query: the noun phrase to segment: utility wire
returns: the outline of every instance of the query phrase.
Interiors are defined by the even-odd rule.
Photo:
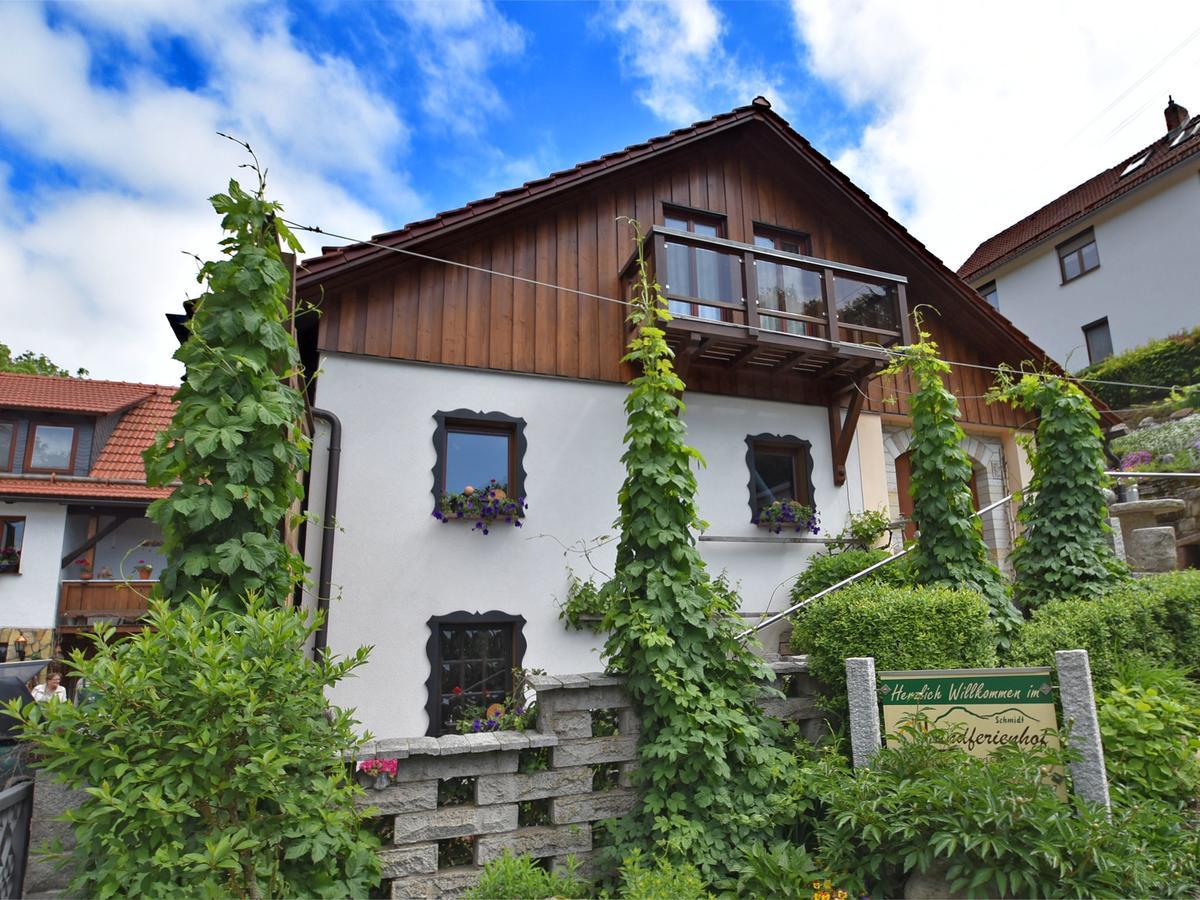
[[[556,284],[431,255],[408,249],[388,245],[375,241],[348,236],[315,226],[305,225],[282,217],[283,222],[295,229],[326,236],[415,258],[508,279],[560,292],[572,294],[631,308],[632,302]],[[877,344],[865,344],[822,337],[805,335],[805,339],[818,341],[834,347],[847,347],[882,352],[897,358],[907,358],[907,353]],[[1077,377],[1064,374],[1058,377],[1081,384],[1093,384],[1167,391],[1173,391],[1181,385],[1155,385]],[[942,359],[941,361],[951,366],[997,373],[1013,369]],[[745,330],[775,335],[781,333],[773,329],[740,324]],[[673,313],[672,318],[678,320],[706,322],[712,321],[698,317]],[[983,399],[979,397],[962,399]]]

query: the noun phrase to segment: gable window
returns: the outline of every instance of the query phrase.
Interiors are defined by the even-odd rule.
[[[428,734],[433,736],[455,732],[455,723],[470,708],[487,709],[491,704],[501,702],[513,689],[513,669],[521,665],[525,648],[523,632],[525,618],[495,611],[484,613],[459,612],[429,618],[430,637],[426,648],[431,670],[427,686]]]
[[[826,309],[822,291],[822,277],[818,272],[766,256],[756,257],[753,264],[757,288],[756,297],[762,327],[784,333],[822,337],[827,326]],[[755,246],[789,253],[808,254],[810,250],[808,235],[756,224],[754,236]],[[776,311],[790,314],[785,316],[769,316],[767,311]]]
[[[1099,267],[1099,257],[1093,229],[1089,229],[1057,247],[1062,279],[1064,284],[1077,278]]]
[[[756,223],[754,229],[754,242],[755,246],[802,255],[811,255],[811,241],[808,234],[774,226],[761,225]]]
[[[1108,319],[1105,317],[1084,326],[1082,330],[1085,338],[1089,363],[1095,363],[1112,355],[1113,351],[1112,339]]]
[[[9,421],[0,421],[0,471],[11,471],[13,467],[13,461],[16,438],[16,423]]]
[[[439,411],[435,415],[436,428],[434,438],[436,461],[433,473],[435,504],[446,494],[461,494],[466,488],[483,489],[493,481],[511,497],[524,496],[524,479],[523,459],[525,449],[524,420],[497,412],[477,412],[461,409],[448,412]]]
[[[31,472],[44,472],[69,473],[73,470],[78,431],[72,426],[57,425],[44,423],[31,423],[24,468]]]
[[[747,463],[749,471],[749,498],[753,521],[758,521],[760,510],[776,501],[793,500],[806,505],[815,506],[813,498],[811,442],[790,435],[759,434],[747,437]]]
[[[997,286],[994,280],[978,288],[978,292],[983,299],[995,309],[999,309]]]
[[[732,270],[740,258],[734,255],[675,241],[668,237],[665,242],[666,254],[666,271],[660,275],[665,293],[677,297],[695,298],[698,302],[669,299],[669,310],[673,314],[717,321],[732,321],[731,310],[706,304],[702,301],[739,302],[741,298],[734,296],[734,283],[740,285],[740,273],[736,279]],[[725,217],[714,213],[664,205],[664,225],[668,228],[692,233],[703,237],[722,238],[726,236]]]
[[[20,563],[25,525],[25,517],[0,517],[0,574],[18,574],[20,569]]]

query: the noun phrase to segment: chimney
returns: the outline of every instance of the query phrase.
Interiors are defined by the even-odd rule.
[[[1166,121],[1167,131],[1169,132],[1173,131],[1181,126],[1189,120],[1189,114],[1186,108],[1176,103],[1170,95],[1168,99],[1168,104],[1164,111]]]

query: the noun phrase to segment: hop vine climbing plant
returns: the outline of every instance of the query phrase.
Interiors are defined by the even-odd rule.
[[[910,450],[913,515],[919,530],[918,545],[914,553],[914,573],[919,583],[965,586],[978,591],[987,598],[998,628],[1000,649],[1006,649],[1022,619],[1009,598],[1000,571],[989,561],[980,519],[975,515],[969,483],[973,473],[971,461],[960,445],[966,435],[956,421],[959,411],[957,399],[947,388],[942,377],[951,369],[938,355],[938,346],[922,328],[920,314],[913,312],[919,337],[917,343],[904,347],[883,374],[910,373],[916,389],[909,401],[913,435]]]
[[[203,263],[198,280],[207,288],[196,302],[188,324],[189,336],[173,356],[186,366],[187,378],[175,396],[178,407],[171,424],[144,454],[149,484],[166,486],[178,482],[171,496],[152,503],[147,514],[161,526],[167,564],[159,580],[162,595],[176,602],[210,587],[224,603],[233,603],[253,590],[277,605],[286,603],[293,587],[303,577],[303,561],[277,538],[283,521],[304,490],[297,474],[308,465],[309,440],[299,427],[304,413],[304,397],[287,382],[300,368],[298,351],[290,330],[289,274],[280,257],[280,240],[295,252],[302,248],[277,215],[281,207],[265,198],[265,180],[260,171],[258,189],[252,194],[231,179],[228,192],[209,198],[228,236],[220,243],[227,258]]]
[[[1098,413],[1086,394],[1077,386],[1057,376],[1029,372],[1018,378],[1010,371],[1002,370],[988,400],[1013,403],[1037,414],[1036,442],[1029,447],[1033,474],[1017,516],[1023,528],[1010,558],[1016,574],[1016,593],[1021,603],[1034,608],[1054,598],[1091,595],[1125,577],[1125,567],[1114,555],[1106,540],[1105,463]]]
[[[626,399],[625,479],[618,496],[620,540],[605,627],[612,630],[604,651],[609,669],[626,674],[629,692],[642,718],[636,807],[614,831],[618,850],[651,847],[679,861],[695,864],[710,878],[767,827],[771,797],[781,788],[792,759],[771,744],[775,726],[754,703],[762,680],[773,677],[760,658],[738,640],[737,599],[714,589],[691,533],[698,525],[694,463],[703,464],[698,452],[685,443],[681,380],[676,373],[660,322],[670,319],[665,300],[648,276],[636,223],[632,223],[638,243],[638,275],[630,318],[635,330],[626,358],[637,370]]]

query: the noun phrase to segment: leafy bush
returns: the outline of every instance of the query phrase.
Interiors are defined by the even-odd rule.
[[[1165,669],[1156,670],[1125,666],[1106,692],[1099,695],[1097,706],[1110,785],[1115,796],[1131,804],[1143,799],[1159,800],[1182,807],[1197,800],[1200,781],[1200,689],[1179,670]]]
[[[1153,385],[1184,386],[1200,383],[1200,326],[1109,357],[1080,371],[1079,376],[1112,381]],[[1104,402],[1112,408],[1128,408],[1162,399],[1162,391],[1150,389],[1093,383],[1087,386]]]
[[[1190,570],[1139,579],[1097,598],[1075,598],[1053,601],[1034,611],[1032,618],[1022,627],[1004,660],[1008,666],[1054,665],[1055,650],[1087,649],[1095,682],[1103,685],[1117,674],[1121,662],[1131,659],[1192,669],[1200,667],[1200,571]]]
[[[793,602],[799,602],[881,561],[891,555],[889,551],[852,549],[831,555],[818,555],[811,558],[807,567],[794,583],[791,592]],[[903,586],[912,585],[912,572],[906,556],[884,566],[857,582]]]
[[[838,535],[840,539],[852,541],[854,547],[864,550],[873,549],[885,533],[889,532],[891,528],[891,522],[886,512],[877,510],[866,510],[861,513],[852,513],[847,524]]]
[[[1200,461],[1200,414],[1193,414],[1184,418],[1138,429],[1125,436],[1113,440],[1111,446],[1115,454],[1122,456],[1122,469],[1130,470],[1167,471],[1195,471]]]
[[[831,699],[840,706],[845,700],[845,658],[874,656],[877,669],[890,670],[996,666],[995,624],[989,617],[989,603],[978,593],[941,587],[899,588],[876,584],[855,584],[821,599],[795,615],[791,646],[809,655],[810,672],[827,686]]]
[[[770,897],[776,900],[814,900],[819,897],[825,900],[849,900],[849,894],[836,886],[836,880],[831,880],[805,847],[783,839],[768,847],[762,844],[755,844],[746,849],[741,860],[733,865],[734,875],[722,884],[723,896],[748,897]]]
[[[922,727],[878,753],[870,768],[851,770],[842,758],[831,752],[801,770],[794,785],[794,808],[807,846],[826,867],[839,873],[855,895],[904,896],[905,881],[914,873],[944,870],[951,891],[976,896],[1059,897],[1116,896],[1192,896],[1200,879],[1200,833],[1169,806],[1153,805],[1114,809],[1111,823],[1102,810],[1078,799],[1064,803],[1040,777],[1043,766],[1063,763],[1063,753],[1043,750],[1025,752],[1013,744],[1005,745],[987,759],[973,757],[950,745],[951,733]]]
[[[163,602],[152,602],[146,630],[115,643],[111,626],[95,637],[93,657],[75,649],[70,668],[94,690],[89,703],[10,704],[7,712],[22,723],[23,736],[37,746],[43,768],[70,788],[88,790],[80,806],[65,813],[78,840],[68,859],[76,873],[69,894],[92,897],[131,896],[362,896],[379,880],[378,839],[363,827],[353,799],[359,793],[340,755],[357,745],[350,713],[328,705],[324,692],[366,661],[366,649],[343,661],[311,661],[303,649],[316,627],[295,611],[270,607],[251,595],[241,613],[214,614],[212,599],[171,609]]]
[[[624,860],[620,869],[620,885],[619,896],[625,900],[708,900],[712,897],[699,871],[690,864],[675,864],[664,856],[655,856],[649,863],[640,850],[634,849]]]
[[[556,874],[540,867],[529,854],[515,856],[506,848],[501,856],[486,864],[477,883],[463,895],[468,900],[539,900],[550,897],[575,898],[590,896],[590,885],[576,875],[577,866],[573,857],[568,857],[566,874]]]

